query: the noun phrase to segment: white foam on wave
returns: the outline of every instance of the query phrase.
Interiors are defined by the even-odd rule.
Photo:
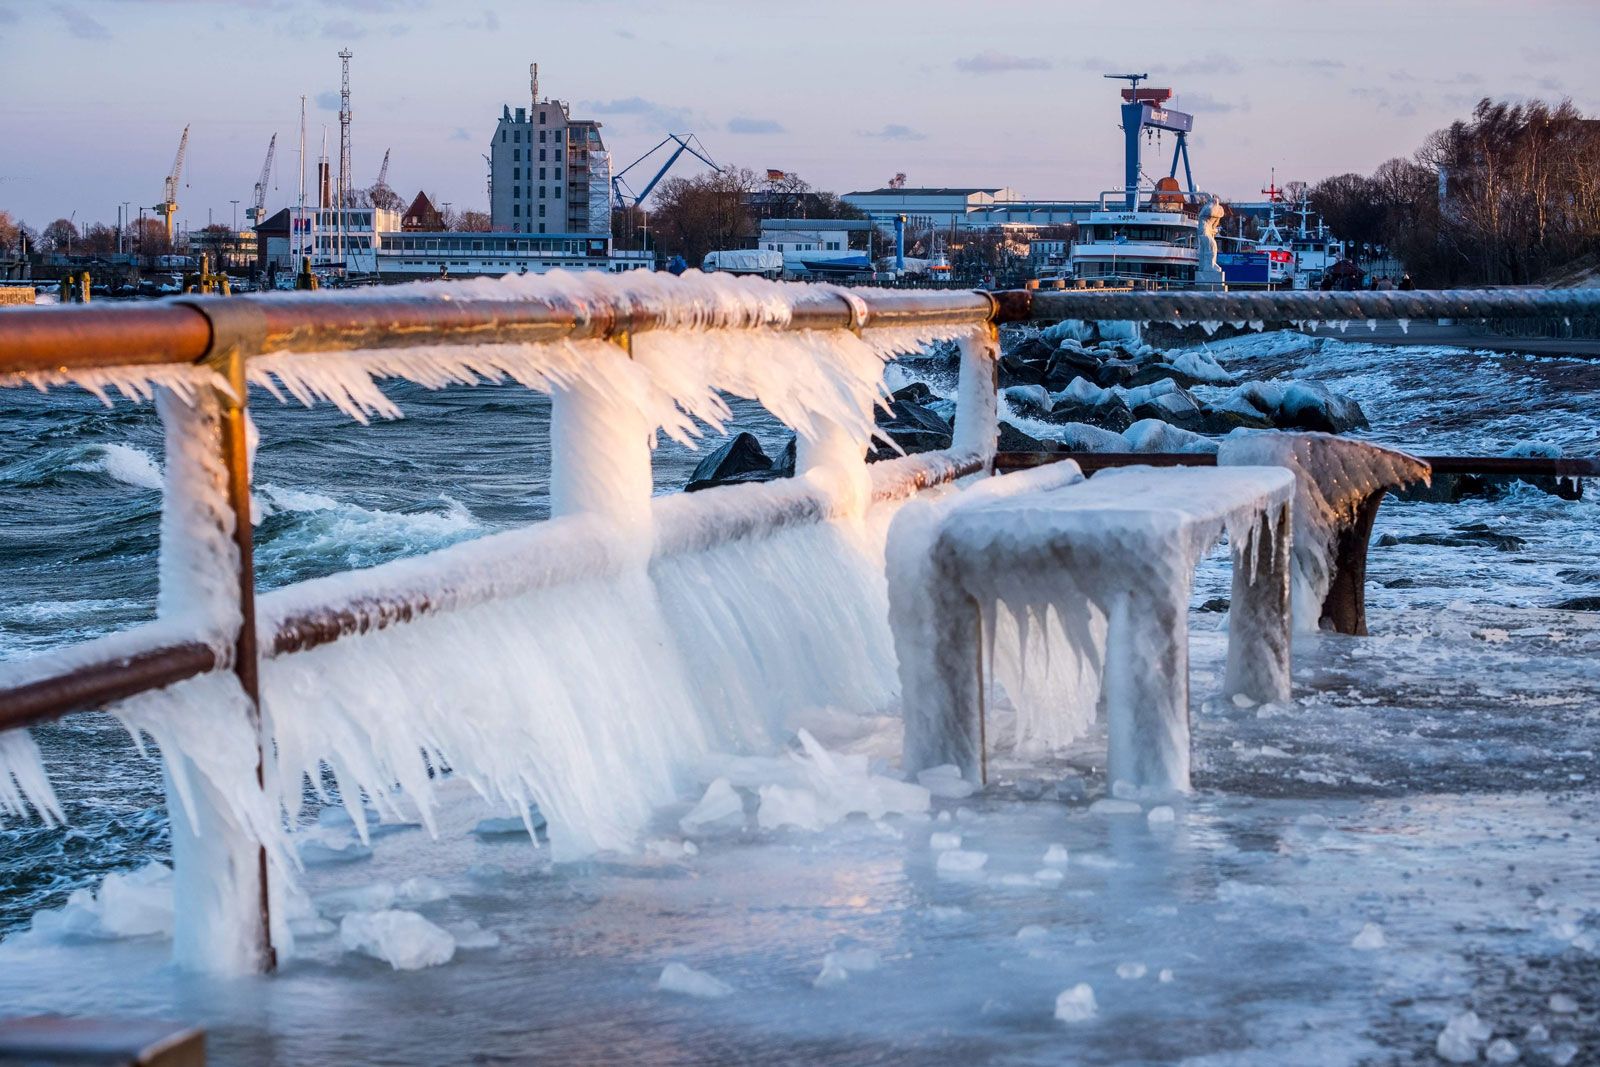
[[[141,449],[127,445],[112,443],[93,446],[91,455],[68,469],[87,472],[104,473],[118,482],[141,489],[161,490],[163,482],[162,472],[154,457]]]

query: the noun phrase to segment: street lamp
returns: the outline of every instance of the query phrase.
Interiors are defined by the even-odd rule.
[[[229,200],[233,207],[232,228],[234,232],[237,232],[237,207],[240,201],[237,199]]]

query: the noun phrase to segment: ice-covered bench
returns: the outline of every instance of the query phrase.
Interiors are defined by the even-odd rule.
[[[1262,432],[1231,436],[1223,441],[1218,452],[1219,465],[1279,465],[1294,471],[1297,477],[1293,524],[1293,606],[1295,629],[1308,631],[1321,628],[1352,635],[1366,635],[1364,592],[1368,541],[1381,500],[1386,490],[1430,480],[1430,464],[1403,452],[1325,433]]]
[[[998,608],[1065,620],[1083,653],[1102,658],[1110,779],[1156,789],[1189,788],[1187,611],[1195,565],[1226,531],[1233,550],[1234,572],[1225,691],[1265,703],[1289,696],[1289,543],[1295,475],[1281,466],[1212,468],[1127,468],[1057,485],[1018,485],[1007,475],[985,494],[898,517],[889,537],[891,617],[900,663],[905,724],[903,766],[909,773],[954,763],[970,781],[983,778],[985,626],[993,627]],[[1103,642],[1077,621],[1104,617]]]

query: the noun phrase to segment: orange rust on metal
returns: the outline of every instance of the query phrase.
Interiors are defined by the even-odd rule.
[[[171,685],[215,669],[218,665],[216,653],[209,645],[193,642],[168,646],[80,667],[63,674],[0,690],[0,730],[28,727],[53,720],[73,712],[96,709],[143,692]]]
[[[0,310],[0,373],[32,373],[78,369],[194,363],[205,356],[211,344],[211,330],[206,318],[192,308],[173,303],[134,306],[24,307]]]
[[[988,293],[994,303],[993,321],[998,324],[1028,321],[1033,318],[1033,292],[1028,290],[1006,290]]]
[[[361,634],[386,628],[395,623],[409,622],[434,612],[435,608],[427,597],[419,597],[413,601],[371,598],[358,599],[340,607],[314,610],[287,618],[279,624],[267,655],[274,657],[303,651],[330,643],[344,636]]]

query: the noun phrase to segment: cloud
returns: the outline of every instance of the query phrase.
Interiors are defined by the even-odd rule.
[[[457,141],[470,141],[474,139],[472,135],[464,127],[457,127],[450,136],[450,140]]]
[[[91,16],[72,6],[64,6],[56,10],[64,22],[69,33],[75,37],[87,40],[109,39],[111,35],[105,26]]]
[[[576,109],[578,113],[638,118],[640,125],[679,131],[708,123],[695,121],[695,116],[689,109],[666,105],[635,96],[608,100],[580,100]]]
[[[786,132],[782,124],[774,120],[768,119],[744,117],[735,117],[727,123],[727,131],[734,134],[751,134],[756,135],[779,134]]]
[[[1385,89],[1372,87],[1357,87],[1350,90],[1352,96],[1371,101],[1379,110],[1386,111],[1398,117],[1408,117],[1417,114],[1417,107],[1420,97],[1415,94],[1398,94]]]
[[[347,19],[334,19],[323,23],[319,32],[321,37],[328,39],[341,40],[359,40],[367,36],[367,29],[351,20]]]
[[[988,50],[972,56],[958,59],[953,63],[957,70],[975,74],[991,74],[1018,71],[1037,71],[1051,69],[1052,64],[1049,59],[1042,57],[1019,56]]]
[[[500,21],[498,16],[494,11],[485,9],[480,18],[456,20],[446,24],[449,28],[460,28],[477,31],[495,32],[500,29]]]
[[[1200,113],[1211,113],[1215,114],[1235,112],[1246,112],[1250,110],[1248,99],[1237,102],[1219,99],[1205,92],[1188,91],[1177,94],[1177,104],[1181,109]]]
[[[926,135],[916,130],[902,124],[890,123],[875,131],[857,131],[859,137],[891,141],[918,141],[926,139]]]
[[[338,91],[328,90],[317,94],[314,98],[316,106],[322,110],[337,112],[340,108],[340,95]]]
[[[1241,68],[1237,61],[1226,55],[1219,53],[1210,53],[1205,56],[1183,62],[1175,66],[1163,69],[1162,74],[1188,75],[1205,74],[1231,74],[1239,72]]]
[[[1299,61],[1294,65],[1326,76],[1330,76],[1334,73],[1346,69],[1347,64],[1342,60],[1327,58],[1313,58]]]

